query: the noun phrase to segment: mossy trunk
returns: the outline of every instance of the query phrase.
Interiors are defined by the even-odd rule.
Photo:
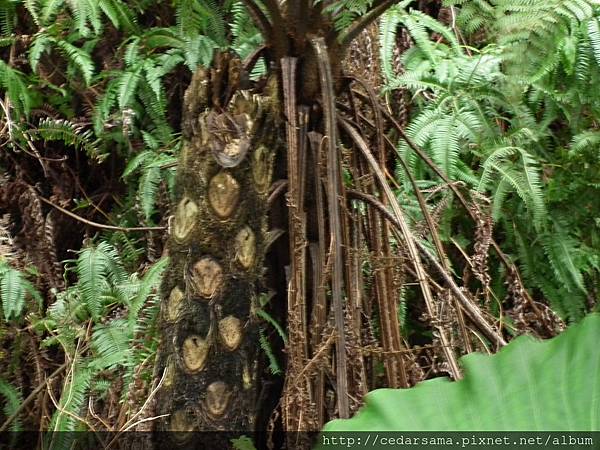
[[[258,400],[257,366],[258,354],[258,327],[252,311],[261,288],[267,240],[268,197],[276,148],[281,147],[280,129],[269,96],[236,89],[241,78],[240,61],[221,55],[210,73],[200,69],[194,76],[185,96],[183,121],[184,143],[177,173],[176,202],[170,224],[169,254],[171,261],[162,286],[161,339],[156,375],[162,384],[157,393],[156,415],[168,414],[154,429],[180,432],[224,430],[242,434],[251,434],[255,426]],[[191,433],[168,434],[168,439],[185,440]],[[263,92],[271,87],[268,82]]]

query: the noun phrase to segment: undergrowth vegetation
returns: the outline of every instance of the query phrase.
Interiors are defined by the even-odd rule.
[[[8,429],[91,430],[125,430],[134,426],[151,390],[157,344],[158,287],[169,260],[164,248],[174,192],[176,163],[181,147],[181,100],[195,68],[210,65],[216,50],[233,50],[245,59],[263,43],[242,1],[178,0],[167,2],[104,0],[45,1],[41,0],[0,0],[0,349],[0,396]],[[410,97],[409,120],[403,124],[410,143],[393,130],[386,134],[398,150],[390,164],[391,184],[424,248],[434,251],[423,230],[425,220],[415,186],[422,193],[447,251],[450,268],[508,336],[530,332],[546,337],[558,330],[542,332],[531,323],[542,316],[559,328],[598,308],[600,276],[600,90],[594,88],[600,81],[600,7],[592,0],[447,0],[432,11],[418,11],[410,0],[397,3],[383,15],[378,25],[381,95],[390,105],[401,95]],[[259,301],[260,344],[273,374],[285,373],[284,358],[273,350],[268,334],[287,342],[285,327],[269,314],[269,297]],[[410,343],[431,342],[433,334],[421,327],[412,289],[403,287],[398,309],[403,339]],[[373,1],[326,1],[339,29],[347,28]],[[523,280],[488,249],[497,244],[522,273]],[[260,58],[249,77],[257,80],[269,67]],[[422,149],[445,178],[418,156],[414,147]],[[457,199],[456,191],[468,198],[468,214]],[[402,36],[412,44],[405,52],[397,51]],[[527,303],[541,316],[526,316]],[[481,351],[490,345],[479,335]],[[373,322],[372,339],[381,335]]]
[[[408,11],[400,5],[394,6],[384,16],[381,27],[381,53],[387,93],[401,88],[410,90],[415,110],[406,131],[415,144],[426,149],[432,160],[453,180],[486,197],[497,234],[502,237],[502,248],[514,256],[525,276],[528,287],[536,289],[565,320],[576,321],[583,317],[589,303],[596,299],[599,264],[598,191],[598,117],[600,98],[591,87],[598,83],[600,58],[599,8],[586,1],[551,2],[507,2],[449,2],[452,24],[443,24],[418,11]],[[422,187],[440,193],[448,189],[419,159],[407,143],[400,140],[398,152]],[[393,51],[398,24],[405,27],[416,44],[401,56],[402,74],[394,70]],[[445,238],[455,238],[463,212],[457,208],[449,208],[442,221]],[[403,198],[416,205],[409,181],[401,167],[397,174]],[[496,294],[502,299],[506,290],[497,285]],[[490,273],[492,281],[498,278],[495,273]],[[496,264],[491,271],[502,270]]]

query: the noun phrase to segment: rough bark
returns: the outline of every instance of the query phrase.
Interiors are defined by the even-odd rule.
[[[255,426],[259,387],[257,377],[258,328],[253,312],[262,281],[267,239],[267,201],[275,152],[281,143],[270,96],[235,89],[242,78],[240,61],[221,55],[211,73],[198,69],[185,95],[183,124],[184,144],[177,172],[177,196],[170,224],[169,254],[171,261],[162,286],[161,339],[156,376],[162,383],[157,395],[157,415],[168,414],[155,429],[179,432],[224,430],[241,434],[251,434]],[[191,433],[171,433],[167,438],[176,441],[191,437]],[[206,448],[216,448],[214,443],[206,442]],[[266,91],[273,87],[267,83]]]

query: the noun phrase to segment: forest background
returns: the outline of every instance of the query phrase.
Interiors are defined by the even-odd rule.
[[[600,5],[592,0],[451,0],[395,2],[355,39],[343,64],[345,74],[354,78],[358,107],[347,96],[339,99],[368,142],[387,141],[380,168],[422,253],[431,255],[425,266],[444,272],[454,281],[432,274],[436,306],[432,309],[422,299],[411,262],[415,258],[392,232],[378,255],[369,239],[353,241],[355,250],[366,255],[356,269],[369,314],[360,319],[358,342],[368,367],[361,392],[385,386],[406,387],[440,375],[459,378],[445,350],[449,345],[457,356],[477,351],[490,354],[521,333],[549,339],[598,309],[600,264]],[[95,0],[0,0],[0,300],[0,393],[8,429],[81,430],[125,430],[145,416],[155,380],[153,372],[159,338],[160,284],[168,265],[167,246],[169,218],[173,213],[178,158],[182,148],[182,100],[193,73],[200,66],[210,66],[216,51],[232,50],[244,60],[262,46],[263,38],[244,2],[203,0],[143,1]],[[289,338],[285,313],[271,304],[269,292],[261,294],[257,316],[263,373],[278,398],[288,375]],[[388,270],[393,314],[403,351],[406,376],[398,381],[384,355],[387,349],[377,272]],[[344,141],[341,164],[348,209],[358,223],[367,215],[365,204],[388,206],[362,194],[351,151],[356,142]],[[315,1],[338,31],[348,29],[374,6],[370,0]],[[456,302],[462,293],[489,326],[487,333],[471,316],[464,322]],[[339,410],[323,396],[317,426],[337,416]],[[250,84],[273,69],[263,56],[251,67]],[[368,108],[372,92],[383,107],[383,118]],[[380,119],[383,132],[365,131]],[[362,400],[357,397],[349,407],[355,412]],[[450,344],[439,344],[443,334]]]

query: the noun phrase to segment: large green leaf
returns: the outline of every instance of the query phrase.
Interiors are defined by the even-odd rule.
[[[330,421],[324,428],[325,432],[351,431],[600,431],[600,315],[594,313],[555,338],[541,342],[527,336],[519,337],[495,355],[470,354],[461,359],[465,377],[462,381],[452,382],[444,377],[423,382],[411,389],[380,389],[367,394],[365,405],[353,419]]]

